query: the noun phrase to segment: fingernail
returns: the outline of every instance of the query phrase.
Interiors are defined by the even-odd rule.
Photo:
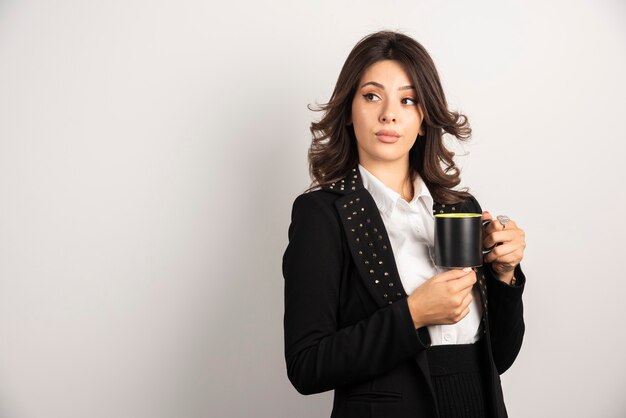
[[[472,270],[471,267],[465,267],[467,268],[463,268],[462,271],[467,272],[471,271]]]

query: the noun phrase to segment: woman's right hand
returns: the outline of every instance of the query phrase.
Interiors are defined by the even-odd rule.
[[[449,270],[433,277],[415,289],[408,298],[408,305],[415,328],[431,325],[453,324],[458,322],[469,313],[469,305],[472,300],[472,288],[476,281],[476,273],[470,268]]]

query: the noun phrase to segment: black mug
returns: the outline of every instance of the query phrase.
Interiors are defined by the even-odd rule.
[[[483,227],[491,222],[491,220],[481,221],[481,214],[471,213],[449,213],[435,215],[435,232],[434,236],[435,258],[435,265],[442,267],[456,268],[475,267],[483,266],[483,255],[490,253],[496,245],[484,251],[482,246],[483,234]]]

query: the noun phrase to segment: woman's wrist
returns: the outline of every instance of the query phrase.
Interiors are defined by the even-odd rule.
[[[409,312],[415,329],[421,328],[425,325],[422,320],[417,305],[416,307],[414,301],[410,296],[407,301],[408,302]]]

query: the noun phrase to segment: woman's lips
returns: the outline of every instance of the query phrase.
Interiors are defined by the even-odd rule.
[[[375,133],[378,139],[382,142],[387,143],[394,143],[398,141],[400,137],[400,136],[397,132],[390,130],[382,130]]]

